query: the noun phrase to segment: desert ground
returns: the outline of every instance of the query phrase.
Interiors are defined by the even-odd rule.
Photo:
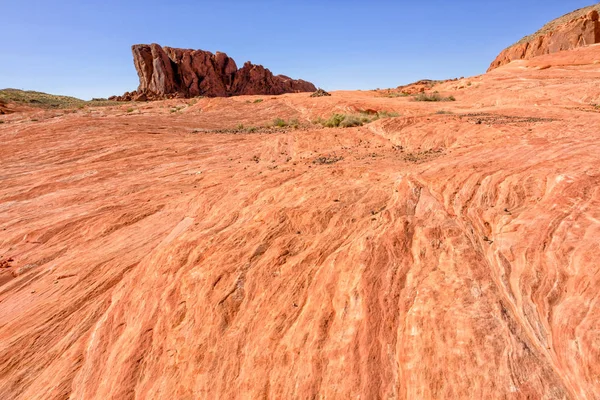
[[[600,106],[600,45],[509,63],[484,75],[437,84],[429,90],[457,101],[421,102],[396,90],[333,92],[331,97],[312,98],[306,93],[265,96],[183,99],[54,110],[16,107],[0,117],[0,399],[459,399],[600,399]],[[337,114],[373,115],[382,117],[357,127],[328,128],[314,122]]]

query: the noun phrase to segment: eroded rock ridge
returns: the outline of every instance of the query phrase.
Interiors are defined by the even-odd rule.
[[[527,59],[542,55],[554,53],[561,51],[568,50],[583,46],[600,43],[600,29],[599,14],[597,10],[597,6],[591,6],[586,14],[582,15],[576,12],[569,14],[554,21],[543,28],[535,34],[522,40],[514,45],[502,51],[489,67],[488,72],[503,65],[507,64],[514,60]],[[577,16],[570,20],[569,16]],[[584,9],[577,11],[586,11]],[[556,22],[564,22],[559,24]]]
[[[235,95],[277,95],[285,93],[306,92],[313,92],[317,89],[312,83],[302,80],[296,80],[283,75],[275,75],[267,68],[247,62],[239,70],[234,60],[224,53],[218,52],[214,54],[208,51],[162,47],[157,44],[140,44],[132,46],[134,62],[140,81],[138,89],[133,92],[128,92],[121,96],[114,96],[110,99],[123,100],[137,100],[142,101],[178,97],[188,98],[197,96],[218,97],[225,97]]]

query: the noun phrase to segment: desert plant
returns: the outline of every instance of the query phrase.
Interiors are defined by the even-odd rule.
[[[396,112],[390,112],[383,110],[376,113],[379,118],[387,118],[398,117],[400,114]]]
[[[134,111],[134,109],[133,108],[129,108],[125,111],[128,113],[130,113]]]
[[[431,94],[425,93],[420,93],[416,95],[413,99],[414,101],[431,102],[436,102],[455,101],[456,99],[452,96],[447,97],[443,97],[437,92],[435,92]]]
[[[288,123],[284,120],[280,118],[275,118],[273,121],[273,125],[279,127],[284,127],[288,125]]]
[[[263,102],[263,99],[259,99],[261,98],[254,100],[253,104],[254,103],[259,103]]]
[[[323,156],[317,157],[314,161],[313,159],[313,164],[318,164],[323,165],[336,163],[337,162],[343,160],[343,157],[334,155],[326,155],[328,156]]]
[[[321,120],[320,123],[325,127],[339,127],[342,121],[345,119],[346,115],[342,114],[334,114],[328,119],[324,121]]]
[[[346,115],[344,119],[340,122],[339,126],[345,128],[349,127],[362,126],[363,124],[364,123],[368,121],[368,118],[364,117],[361,118],[353,115]]]

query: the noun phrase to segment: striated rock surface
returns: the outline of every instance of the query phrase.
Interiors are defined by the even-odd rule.
[[[137,100],[142,101],[154,99],[181,97],[187,98],[196,96],[223,97],[235,95],[277,95],[285,93],[308,92],[317,90],[312,83],[301,80],[295,80],[283,75],[273,75],[267,68],[247,62],[238,70],[235,61],[224,53],[218,52],[214,54],[208,51],[183,49],[164,47],[157,44],[145,45],[141,44],[132,46],[134,64],[139,76],[140,84],[135,92],[126,93],[122,96],[115,96],[110,99],[119,100]]]
[[[370,91],[335,92],[331,97],[311,98],[305,93],[279,96],[184,99],[70,110],[42,110],[0,116],[0,369],[0,399],[21,400],[96,399],[519,399],[574,400],[600,398],[600,117],[600,45],[514,62],[482,76],[441,83],[432,89],[457,98],[453,103],[423,103]],[[400,113],[356,128],[321,129],[309,122],[354,109]],[[297,119],[301,128],[259,128],[276,118]],[[258,127],[241,133],[237,126]]]
[[[516,44],[502,51],[489,67],[488,72],[514,60],[524,59],[528,59],[542,55],[554,53],[560,51],[568,50],[583,46],[600,43],[600,26],[598,9],[600,9],[600,5],[595,5],[574,12],[566,15],[548,24],[535,34],[527,37]]]

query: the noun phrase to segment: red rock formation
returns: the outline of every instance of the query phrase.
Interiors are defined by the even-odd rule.
[[[545,32],[534,35],[531,39],[516,44],[502,51],[489,67],[488,72],[514,60],[527,59],[546,54],[554,53],[559,51],[568,50],[591,44],[600,43],[600,31],[599,14],[597,10],[593,9],[584,15],[557,26]]]
[[[258,94],[271,95],[298,92],[312,92],[317,89],[312,83],[301,80],[295,80],[283,75],[273,76],[272,72],[262,66],[246,62],[242,68],[238,69],[235,61],[224,53],[218,52],[214,54],[207,51],[162,47],[157,44],[145,45],[132,45],[134,62],[140,81],[137,91],[126,93],[122,96],[114,96],[110,99],[123,100],[134,100],[143,101],[151,99],[204,96],[213,97],[224,97],[234,95],[254,95]]]
[[[369,91],[344,91],[316,99],[303,92],[255,102],[233,97],[152,102],[129,113],[130,105],[69,110],[26,110],[0,119],[0,254],[0,334],[0,400],[247,399],[418,399],[599,400],[600,392],[600,112],[591,104],[600,102],[600,45],[537,57],[483,76],[438,84],[433,88],[458,100],[442,104],[379,96]],[[398,112],[400,117],[379,119],[358,128],[319,128],[309,121],[359,109]],[[305,129],[263,128],[275,118],[298,119]],[[259,130],[225,134],[241,124]]]

